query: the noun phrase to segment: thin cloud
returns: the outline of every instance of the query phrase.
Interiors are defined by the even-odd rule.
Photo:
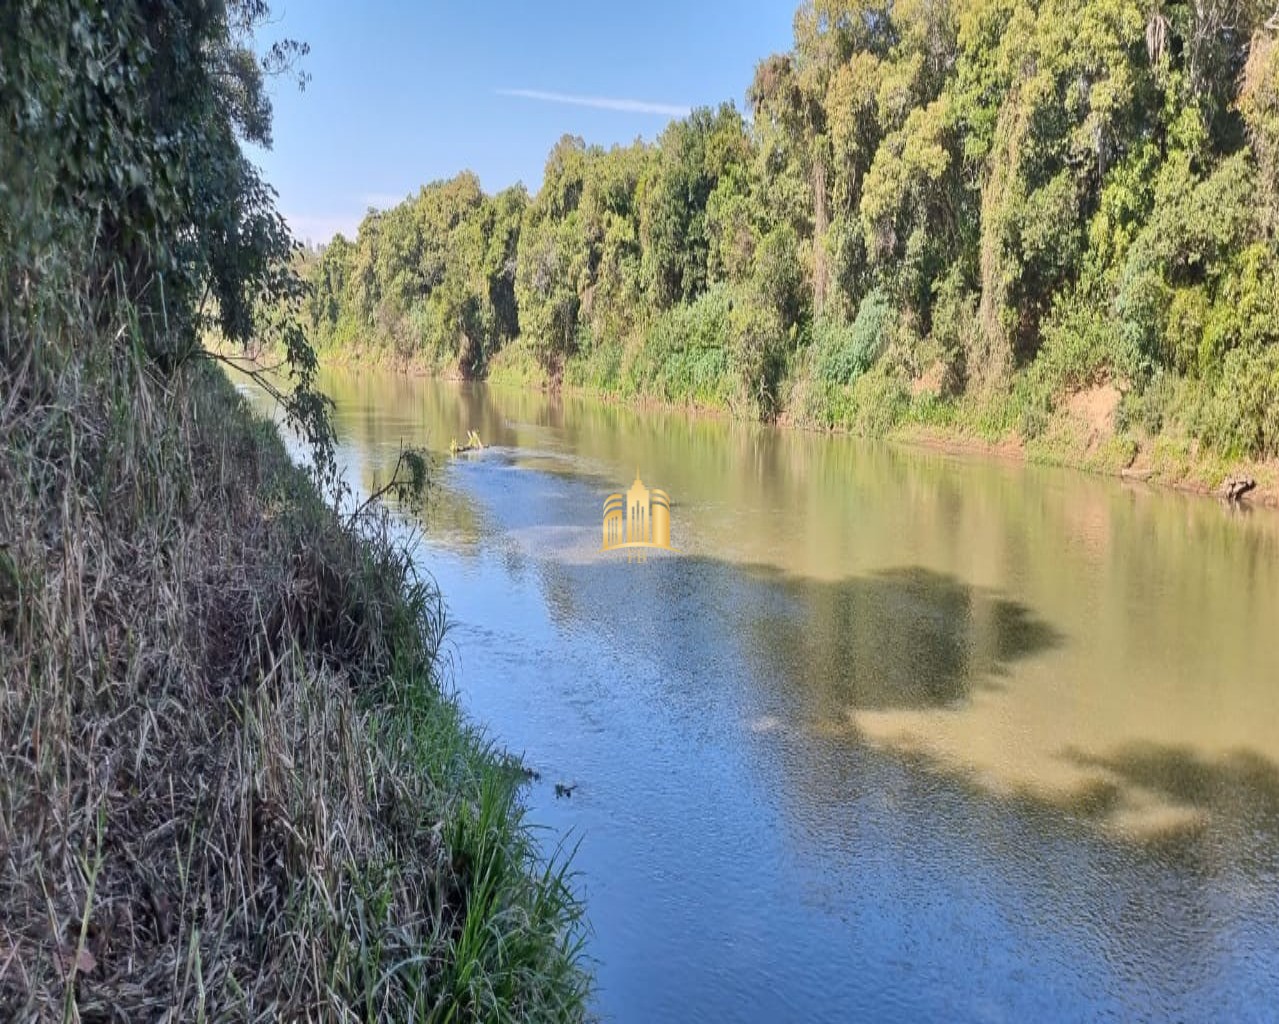
[[[365,207],[372,207],[380,209],[384,209],[398,205],[404,201],[406,194],[399,194],[376,192],[363,194],[360,198]]]
[[[598,109],[672,117],[687,117],[691,109],[688,105],[669,104],[626,98],[588,96],[529,89],[497,89],[496,94],[503,96]]]

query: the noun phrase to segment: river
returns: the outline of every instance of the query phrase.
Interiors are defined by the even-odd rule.
[[[599,1014],[614,1021],[1275,1021],[1279,1008],[1279,516],[1071,472],[562,397],[381,374],[327,373],[351,480],[367,486],[393,462],[402,441],[442,453],[418,554],[448,600],[450,678],[469,714],[540,773],[526,797],[547,849],[575,846],[576,885],[587,901]],[[639,562],[600,549],[603,500],[637,475],[671,495],[673,547]],[[449,460],[448,443],[476,429],[487,449]]]

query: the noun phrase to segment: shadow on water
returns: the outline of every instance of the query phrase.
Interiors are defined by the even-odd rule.
[[[1070,811],[1104,823],[1118,818],[1132,806],[1153,803],[1176,813],[1171,821],[1176,828],[1150,831],[1151,838],[1166,837],[1170,832],[1194,835],[1207,826],[1224,837],[1249,837],[1249,846],[1269,847],[1272,863],[1279,859],[1279,766],[1250,750],[1235,750],[1216,758],[1208,758],[1188,747],[1143,742],[1130,744],[1102,757],[1068,749],[1063,756],[1072,764],[1097,773],[1095,782],[1070,800]]]
[[[1025,603],[942,572],[913,566],[825,581],[686,555],[638,566],[596,562],[586,565],[542,564],[548,606],[565,626],[590,622],[620,654],[619,667],[651,660],[656,672],[627,675],[626,702],[685,734],[677,748],[688,763],[672,774],[694,789],[707,785],[698,758],[714,758],[717,742],[744,752],[754,791],[776,812],[780,842],[800,899],[854,925],[840,937],[869,964],[883,945],[900,949],[905,960],[932,955],[951,985],[955,1019],[980,1019],[972,1009],[990,988],[1007,1001],[1031,993],[1055,1000],[1013,1019],[1245,1019],[1266,998],[1277,933],[1271,908],[1279,867],[1279,767],[1250,751],[1212,760],[1189,749],[1149,744],[1104,751],[1105,757],[1067,752],[1071,768],[1096,781],[1082,790],[1007,790],[962,762],[867,742],[849,713],[885,709],[963,714],[965,702],[982,690],[1015,700],[1023,680],[1015,665],[1064,645],[1068,638]],[[1126,814],[1146,793],[1145,809],[1172,805],[1201,811],[1201,827],[1187,828],[1176,816],[1147,818],[1159,828],[1133,828]],[[737,853],[711,846],[706,862],[730,873]],[[759,729],[715,731],[725,721],[778,724]]]
[[[1027,606],[989,589],[971,586],[947,574],[912,566],[828,583],[752,567],[751,573],[789,598],[773,611],[750,619],[750,657],[795,696],[807,698],[809,719],[850,726],[841,734],[856,739],[848,714],[855,711],[958,709],[977,691],[1002,691],[1013,663],[1062,645],[1064,636]],[[1066,796],[1051,791],[1019,792],[1013,800],[1035,819],[1065,811],[1081,822],[1117,827],[1117,833],[1140,845],[1168,847],[1159,855],[1192,861],[1207,858],[1273,874],[1279,869],[1279,765],[1252,750],[1240,749],[1213,758],[1191,747],[1145,742],[1130,743],[1098,755],[1068,748],[1062,758],[1090,778]],[[935,761],[928,772],[980,786],[961,766]],[[930,759],[903,751],[900,755],[920,768]],[[827,765],[840,760],[826,750]]]
[[[552,584],[548,597],[561,616],[587,616],[665,662],[664,676],[680,689],[701,693],[709,676],[766,680],[782,699],[788,715],[845,723],[853,710],[957,708],[977,689],[999,689],[1011,663],[1060,645],[1063,635],[1024,604],[949,575],[915,565],[832,581],[795,576],[760,565],[743,566],[698,556],[653,560],[642,573],[623,563],[582,567]]]
[[[1067,638],[1029,606],[992,589],[971,585],[951,575],[914,565],[829,581],[791,575],[759,564],[744,566],[700,556],[653,559],[643,568],[610,561],[550,569],[542,574],[548,606],[561,623],[590,621],[625,647],[657,660],[662,702],[681,708],[683,720],[699,719],[707,708],[740,702],[767,719],[807,726],[787,739],[790,770],[800,773],[785,786],[794,799],[837,805],[860,787],[854,777],[866,756],[853,715],[861,711],[961,710],[977,692],[999,692],[1012,685],[1013,665],[1063,645]],[[1055,788],[1004,795],[1042,827],[1064,812],[1081,825],[1121,825],[1119,832],[1142,844],[1174,840],[1190,842],[1206,823],[1230,863],[1266,861],[1272,871],[1279,842],[1279,766],[1247,749],[1212,760],[1189,748],[1140,743],[1100,755],[1067,749],[1062,759],[1088,777],[1067,792]],[[899,751],[898,757],[928,777],[945,778],[1000,800],[960,765],[935,761],[919,752]],[[1203,848],[1181,851],[1193,860]],[[1148,816],[1134,823],[1134,807]]]
[[[977,688],[995,688],[1010,662],[1035,655],[1061,643],[1061,635],[1024,604],[927,568],[911,566],[831,582],[788,576],[755,567],[750,572],[789,598],[781,616],[763,616],[750,624],[757,655],[775,664],[775,670],[820,686],[824,703],[865,710],[938,708],[960,704]]]

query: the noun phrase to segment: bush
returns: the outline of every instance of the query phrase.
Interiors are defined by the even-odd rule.
[[[828,384],[849,384],[868,370],[886,346],[896,325],[897,314],[883,290],[874,289],[864,297],[859,307],[857,317],[851,325],[826,318],[817,319],[813,328],[814,343],[819,353],[817,367],[819,377]]]
[[[1173,423],[1177,410],[1186,404],[1186,390],[1190,383],[1167,371],[1159,368],[1141,390],[1134,390],[1125,395],[1117,413],[1117,426],[1122,431],[1140,430],[1153,438]]]
[[[1033,439],[1045,431],[1061,398],[1110,379],[1139,379],[1145,376],[1145,364],[1135,344],[1125,337],[1121,327],[1103,306],[1079,290],[1057,305],[1044,327],[1044,343],[1036,359],[1014,385],[1009,408],[1014,428],[1024,439]]]
[[[1212,306],[1202,285],[1176,289],[1172,292],[1168,306],[1161,350],[1165,361],[1180,373],[1198,373],[1201,367],[1200,354]]]
[[[1257,351],[1236,348],[1226,355],[1221,375],[1201,404],[1195,424],[1196,430],[1208,444],[1227,456],[1260,458],[1279,456],[1279,346],[1272,345]]]
[[[806,288],[801,264],[797,258],[799,241],[793,229],[782,227],[773,230],[762,238],[757,248],[754,278],[754,291],[760,301],[784,323],[795,323],[800,319],[806,302]]]
[[[778,315],[773,309],[754,302],[746,302],[734,306],[730,311],[729,324],[732,360],[737,387],[735,406],[753,417],[764,419],[771,418],[777,411],[778,395],[785,367],[784,333]]]
[[[622,389],[622,365],[625,350],[623,344],[613,341],[595,341],[584,329],[579,335],[577,354],[565,365],[564,381],[571,386],[595,389],[606,393],[619,393]]]
[[[726,406],[733,400],[734,388],[729,372],[730,346],[730,315],[734,302],[734,292],[725,285],[712,288],[690,305],[677,305],[659,315],[646,332],[641,346],[634,353],[624,376],[633,393],[652,394],[669,401],[682,401],[705,405]]]
[[[932,338],[938,346],[943,367],[939,389],[940,395],[951,396],[962,393],[967,381],[968,355],[976,350],[981,341],[978,314],[978,295],[969,289],[957,267],[942,282],[938,289],[932,317]]]
[[[1256,256],[1257,245],[1249,245],[1258,228],[1253,202],[1256,186],[1254,170],[1243,154],[1236,154],[1200,180],[1185,160],[1169,163],[1161,172],[1156,193],[1156,205],[1148,222],[1135,237],[1119,276],[1117,309],[1128,333],[1152,359],[1188,372],[1215,370],[1224,352],[1239,342],[1259,310],[1247,303],[1249,297],[1264,300],[1265,290],[1260,283],[1273,275]],[[1251,280],[1231,284],[1251,272]]]
[[[502,386],[543,388],[548,384],[548,375],[539,358],[539,354],[533,342],[526,337],[522,337],[504,346],[495,353],[488,367],[488,378],[491,383]]]
[[[862,436],[876,437],[884,435],[904,417],[910,406],[910,396],[906,385],[897,374],[878,368],[859,377],[851,389],[852,413],[850,427]]]

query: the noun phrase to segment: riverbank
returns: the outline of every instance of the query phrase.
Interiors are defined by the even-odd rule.
[[[582,1018],[587,980],[579,961],[581,912],[560,865],[546,865],[522,816],[519,765],[468,723],[442,685],[437,657],[445,626],[441,597],[394,539],[387,516],[375,510],[355,521],[339,516],[291,461],[273,425],[254,417],[224,375],[201,358],[162,376],[125,332],[68,346],[51,337],[0,349],[0,434],[7,455],[0,476],[0,661],[6,686],[0,712],[0,850],[0,1018],[150,1018],[168,1011],[174,1019],[515,1020]]]
[[[1195,439],[1174,431],[1151,433],[1123,413],[1123,391],[1111,382],[1061,392],[1039,402],[1046,407],[1031,438],[1012,425],[1023,417],[1030,385],[1024,372],[1006,390],[945,400],[917,382],[893,379],[872,371],[856,384],[818,394],[802,379],[789,383],[776,423],[779,427],[869,437],[966,456],[994,458],[1057,466],[1116,478],[1137,484],[1220,498],[1225,480],[1245,478],[1257,484],[1243,501],[1251,506],[1279,509],[1279,461],[1230,458],[1205,448]],[[554,381],[525,346],[517,342],[499,351],[491,361],[487,382],[498,386],[562,391],[630,407],[688,411],[701,415],[745,418],[727,402],[670,397],[620,386],[616,374],[608,381],[593,380],[588,359],[570,359]],[[403,355],[376,344],[345,351],[320,353],[324,364],[347,368],[374,367],[399,373],[455,380],[466,379],[452,362],[441,363]]]

